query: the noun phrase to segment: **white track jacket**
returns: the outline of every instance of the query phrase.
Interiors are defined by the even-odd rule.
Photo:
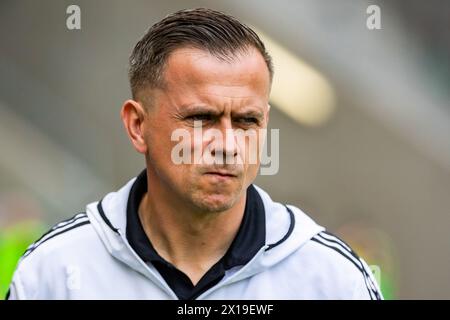
[[[130,246],[125,235],[127,201],[134,178],[119,190],[108,194],[100,201],[87,205],[86,211],[56,225],[40,239],[30,246],[19,262],[10,286],[9,299],[179,299],[151,263],[145,263]],[[266,227],[266,243],[247,264],[227,270],[224,277],[216,284],[199,295],[196,299],[382,299],[381,293],[366,263],[356,255],[346,243],[326,231],[298,208],[272,201],[268,194],[258,187],[254,186],[263,201]]]

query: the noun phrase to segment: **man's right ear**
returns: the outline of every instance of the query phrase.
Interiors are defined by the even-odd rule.
[[[144,137],[144,131],[146,112],[142,104],[134,100],[130,99],[125,101],[121,109],[121,118],[129,138],[132,143],[134,147],[139,153],[146,154],[147,150],[147,146]]]

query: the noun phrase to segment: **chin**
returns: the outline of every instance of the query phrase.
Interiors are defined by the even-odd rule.
[[[229,209],[233,207],[233,205],[238,201],[237,196],[230,194],[205,194],[199,196],[192,199],[196,207],[198,207],[201,211],[212,212],[221,212]]]
[[[191,203],[201,211],[206,212],[219,212],[227,210],[233,207],[239,201],[244,186],[243,184],[243,180],[237,178],[221,183],[213,178],[214,179],[205,179],[202,177],[194,183],[190,189],[189,187],[190,192],[185,194]]]

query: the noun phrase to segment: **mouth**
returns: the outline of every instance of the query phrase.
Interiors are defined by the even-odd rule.
[[[227,171],[209,171],[204,173],[206,174],[204,175],[209,175],[218,177],[229,178],[233,178],[237,177],[237,175]]]

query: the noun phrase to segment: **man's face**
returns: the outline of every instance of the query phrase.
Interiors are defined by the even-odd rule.
[[[267,127],[270,83],[269,73],[263,57],[257,50],[250,50],[239,55],[230,62],[221,60],[206,51],[190,48],[182,48],[174,51],[168,58],[164,72],[164,88],[149,90],[151,102],[147,107],[148,111],[144,121],[143,131],[144,139],[148,149],[147,155],[147,166],[150,171],[150,184],[157,183],[163,185],[189,205],[205,212],[215,212],[227,210],[233,206],[256,177],[260,162],[258,156],[256,162],[250,154],[255,146],[249,146],[251,138],[242,140],[236,137],[237,132],[245,132],[257,140],[258,146],[261,138],[258,133]],[[180,144],[189,149],[190,163],[176,164],[173,158],[173,148]],[[171,136],[177,130],[187,132],[191,139],[182,141],[178,140],[172,141]],[[223,159],[222,163],[213,163],[196,159],[194,154],[201,155],[202,159]],[[201,135],[194,134],[194,128],[199,133],[198,121],[201,121]],[[209,133],[213,131],[222,133],[223,139]]]

